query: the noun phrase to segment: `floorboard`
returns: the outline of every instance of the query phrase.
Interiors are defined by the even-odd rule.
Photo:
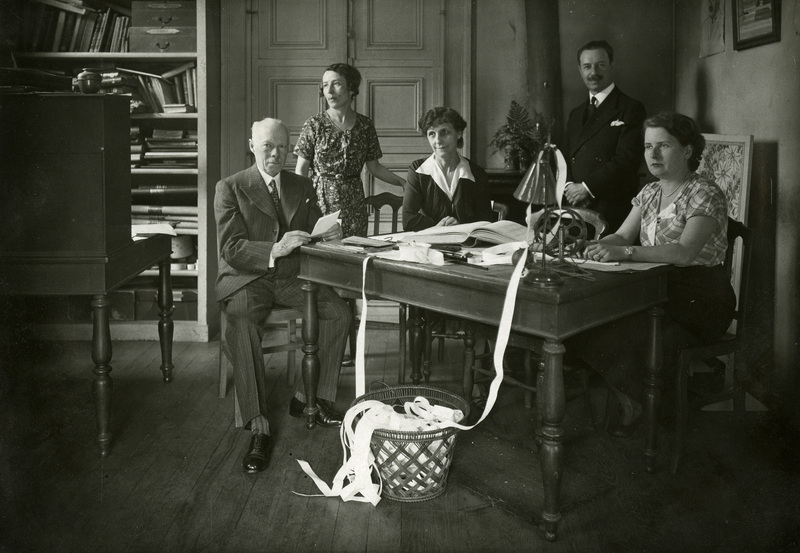
[[[523,407],[521,392],[504,386],[493,413],[474,431],[460,432],[445,494],[415,504],[384,499],[377,506],[293,493],[315,494],[317,489],[296,462],[305,459],[329,485],[341,463],[341,447],[336,429],[305,430],[302,420],[288,417],[288,405],[293,389],[287,382],[285,353],[267,358],[269,416],[275,440],[270,468],[258,475],[243,475],[240,464],[250,434],[234,427],[232,385],[224,399],[217,398],[217,344],[175,343],[173,383],[162,383],[157,342],[115,342],[113,355],[112,454],[102,460],[95,445],[90,344],[82,342],[21,343],[0,351],[0,552],[263,552],[480,552],[755,551],[786,552],[800,550],[800,447],[796,430],[784,426],[769,413],[747,413],[742,419],[725,412],[691,412],[685,454],[676,476],[666,470],[671,436],[669,409],[663,415],[658,472],[652,475],[644,471],[643,434],[616,441],[591,424],[603,416],[605,395],[601,382],[591,381],[592,414],[581,396],[567,403],[561,532],[557,543],[545,542],[539,523],[542,499],[538,451],[531,431],[533,412]],[[395,385],[398,370],[397,329],[370,329],[367,342],[367,381]],[[448,339],[442,362],[435,358],[431,383],[453,391],[460,390],[462,343]],[[347,368],[340,379],[337,406],[345,410],[355,398],[353,368]]]

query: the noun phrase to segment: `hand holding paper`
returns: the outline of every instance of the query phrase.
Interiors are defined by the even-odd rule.
[[[325,234],[333,229],[337,225],[340,213],[340,211],[338,210],[320,218],[316,223],[311,235],[312,239],[326,238]],[[329,237],[326,239],[335,239]]]

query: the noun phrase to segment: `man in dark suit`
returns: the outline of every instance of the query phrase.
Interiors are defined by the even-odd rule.
[[[579,69],[584,82],[589,90],[589,95],[583,103],[570,112],[563,151],[568,164],[567,181],[564,196],[571,205],[591,208],[604,215],[612,232],[621,225],[631,209],[631,200],[639,190],[637,171],[643,158],[642,124],[645,118],[645,110],[642,103],[626,95],[613,82],[613,48],[605,41],[593,41],[579,48],[578,55]]]
[[[268,466],[271,438],[266,406],[263,357],[261,351],[264,321],[274,304],[295,307],[303,305],[297,248],[311,240],[310,233],[321,215],[311,180],[283,170],[289,147],[289,132],[281,121],[269,118],[253,123],[249,146],[255,157],[255,165],[217,183],[214,204],[219,246],[219,273],[216,285],[217,296],[227,322],[226,339],[231,352],[235,383],[242,420],[253,435],[243,462],[244,472],[259,472]],[[341,361],[350,324],[350,311],[344,301],[328,287],[320,286],[318,296],[320,375],[318,387],[317,423],[323,426],[341,425],[342,416],[333,410]],[[290,403],[290,416],[301,417],[306,406],[301,380]],[[341,229],[338,224],[324,235],[323,239],[341,238]]]

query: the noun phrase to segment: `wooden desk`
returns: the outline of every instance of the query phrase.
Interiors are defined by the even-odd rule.
[[[172,290],[170,272],[171,241],[169,236],[157,235],[147,239],[130,243],[108,255],[66,256],[52,256],[13,254],[0,257],[0,295],[39,295],[43,296],[74,295],[90,295],[93,315],[92,359],[94,363],[93,395],[95,402],[97,429],[96,439],[103,457],[109,455],[111,442],[110,417],[112,382],[110,374],[112,353],[109,320],[109,307],[108,294],[155,264],[159,264],[159,280],[158,303],[160,309],[158,325],[162,357],[161,369],[164,382],[172,381],[172,341],[174,325],[172,318]]]
[[[543,478],[545,535],[548,540],[555,540],[560,519],[560,491],[564,454],[562,441],[564,434],[565,394],[562,370],[563,340],[580,332],[643,310],[649,310],[651,339],[645,380],[647,435],[645,453],[648,471],[654,471],[657,441],[655,416],[659,396],[662,349],[661,325],[663,310],[658,305],[667,299],[667,267],[630,274],[593,273],[596,280],[567,279],[561,287],[553,290],[539,289],[524,283],[520,284],[512,329],[518,332],[544,339],[544,380],[538,399],[543,402],[541,465]],[[370,295],[492,325],[499,324],[503,301],[511,272],[511,267],[496,266],[487,271],[456,265],[442,267],[373,259],[367,272],[366,290]],[[303,375],[308,406],[315,406],[319,366],[317,355],[318,325],[316,307],[317,283],[357,291],[361,290],[363,255],[335,249],[325,245],[310,245],[301,248],[300,278],[304,279],[305,304],[303,334],[304,346]],[[306,410],[308,428],[313,428],[316,409],[312,407]]]

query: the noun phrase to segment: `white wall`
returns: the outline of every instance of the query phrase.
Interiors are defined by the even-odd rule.
[[[752,134],[757,145],[777,148],[777,163],[775,168],[765,167],[763,173],[754,175],[754,192],[772,205],[776,221],[774,263],[775,280],[774,343],[775,364],[772,384],[776,393],[785,396],[799,391],[797,377],[800,329],[800,269],[798,265],[800,258],[800,116],[800,16],[798,0],[783,0],[781,41],[740,51],[733,50],[731,2],[726,2],[725,52],[702,59],[698,58],[701,0],[678,0],[677,5],[676,62],[676,108],[680,111],[697,117],[706,131],[727,134]]]

